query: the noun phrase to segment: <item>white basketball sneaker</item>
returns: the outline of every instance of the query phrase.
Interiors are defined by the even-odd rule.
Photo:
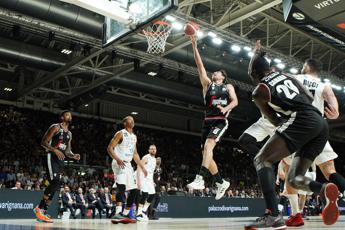
[[[218,183],[216,183],[217,189],[216,197],[214,198],[217,200],[221,199],[224,195],[226,191],[229,187],[230,186],[230,182],[226,181],[223,178],[223,182],[222,184]]]
[[[195,190],[201,190],[205,189],[204,181],[202,176],[198,175],[197,174],[193,182],[189,183],[187,186],[187,188]]]
[[[136,216],[137,221],[144,222],[150,221],[149,220],[149,219],[145,213],[142,213]]]

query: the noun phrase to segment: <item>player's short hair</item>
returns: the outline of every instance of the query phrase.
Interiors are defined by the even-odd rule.
[[[306,60],[305,61],[305,62],[313,72],[319,72],[322,68],[322,64],[319,60],[313,59],[308,59]]]
[[[61,112],[59,117],[61,120],[61,116],[62,117],[67,113],[71,113],[71,111],[67,110],[65,110]]]
[[[130,118],[134,119],[133,118],[132,116],[126,116],[126,117],[122,119],[122,123],[124,123]]]
[[[155,146],[156,148],[158,147],[154,144],[150,144],[149,147],[150,149],[151,146]]]
[[[222,69],[221,69],[218,71],[222,73],[221,74],[226,78],[224,79],[228,78],[228,76],[226,70]]]

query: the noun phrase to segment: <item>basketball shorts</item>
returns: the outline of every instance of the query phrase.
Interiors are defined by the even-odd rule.
[[[55,179],[61,180],[62,176],[65,166],[65,164],[63,160],[59,160],[55,153],[52,153],[48,152],[47,155],[47,172],[48,180],[51,181]]]
[[[211,138],[215,139],[216,142],[220,141],[221,138],[225,133],[228,127],[228,120],[226,119],[208,119],[210,120],[205,119],[203,123],[202,131],[201,144],[202,149],[206,141],[206,139]]]
[[[266,119],[262,117],[260,117],[258,121],[253,124],[244,131],[244,133],[246,133],[253,137],[258,141],[256,142],[260,142],[262,141],[269,136],[273,136],[274,133],[276,129],[277,128]]]
[[[137,189],[136,176],[134,172],[133,168],[130,162],[123,162],[125,163],[125,167],[124,168],[120,168],[115,160],[113,160],[112,163],[112,169],[114,173],[115,183],[116,184],[126,185],[125,186],[127,191],[134,189]]]
[[[327,140],[327,142],[322,152],[316,157],[314,162],[315,162],[316,165],[320,165],[326,162],[336,159],[338,156],[334,151],[329,142]],[[289,156],[283,159],[283,160],[287,165],[291,165],[294,155],[295,154],[293,154]]]
[[[296,152],[296,156],[299,156],[314,161],[315,159],[324,149],[329,137],[328,125],[319,112],[315,110],[305,110],[292,113],[289,119],[279,127],[277,128],[276,133],[285,139],[287,146],[291,153]]]

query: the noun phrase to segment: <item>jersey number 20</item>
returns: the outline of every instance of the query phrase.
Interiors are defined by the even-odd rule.
[[[286,80],[282,83],[285,83],[277,86],[276,89],[279,92],[277,93],[281,93],[283,92],[288,99],[293,99],[299,92],[298,88],[295,86],[291,80]]]

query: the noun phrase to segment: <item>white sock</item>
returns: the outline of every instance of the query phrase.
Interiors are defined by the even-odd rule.
[[[137,215],[141,215],[143,212],[143,207],[141,206],[138,207],[138,211]]]
[[[129,214],[130,210],[128,209],[124,209],[123,214],[124,216],[125,214],[125,216]]]
[[[143,209],[144,212],[146,212],[150,205],[150,203],[146,202],[145,203]]]
[[[122,213],[121,212],[122,210],[122,206],[116,206],[116,214]]]
[[[291,210],[291,215],[297,215],[295,214],[299,213],[298,197],[298,195],[296,194],[288,194],[288,196],[287,196],[290,202]]]

